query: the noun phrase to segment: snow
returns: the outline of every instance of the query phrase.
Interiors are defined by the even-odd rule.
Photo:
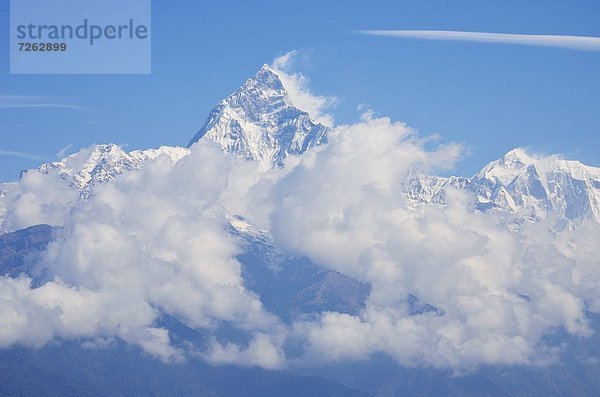
[[[45,163],[38,167],[38,171],[44,174],[57,173],[75,189],[79,191],[82,197],[88,197],[96,184],[110,181],[122,173],[135,169],[140,169],[145,161],[157,158],[162,155],[167,156],[174,164],[189,153],[189,149],[180,147],[172,147],[162,146],[158,149],[138,150],[128,153],[116,144],[99,144],[79,151],[57,162]]]
[[[404,191],[409,203],[416,208],[423,205],[445,205],[446,192],[450,187],[472,193],[474,207],[481,212],[502,212],[517,216],[520,220],[536,220],[553,217],[566,226],[576,225],[586,218],[600,222],[600,169],[554,156],[539,157],[530,155],[523,148],[515,148],[499,159],[491,162],[471,178],[459,177],[445,178],[412,171],[404,183]],[[313,121],[310,115],[286,102],[286,90],[278,74],[267,65],[263,65],[256,75],[248,80],[234,93],[220,102],[210,113],[203,127],[191,140],[189,146],[203,138],[217,142],[224,151],[255,161],[265,170],[281,166],[288,155],[300,155],[310,148],[327,142],[328,128]],[[84,149],[59,161],[43,164],[37,169],[44,174],[57,173],[85,198],[91,194],[95,185],[108,182],[123,173],[141,168],[146,161],[164,156],[174,163],[189,154],[190,148],[162,146],[157,149],[135,150],[128,153],[116,144],[104,144]],[[0,225],[6,211],[6,196],[12,184],[0,184]],[[236,230],[248,232],[251,226],[235,218],[231,224]]]
[[[508,152],[505,156],[488,164],[479,172],[470,178],[451,177],[443,178],[412,173],[406,184],[406,194],[410,201],[417,204],[444,204],[444,191],[450,187],[466,190],[475,194],[476,207],[483,212],[503,212],[517,215],[523,219],[537,220],[555,216],[560,223],[566,225],[575,225],[586,219],[593,219],[600,223],[600,185],[598,181],[600,169],[584,165],[577,161],[565,160],[552,156],[537,158],[528,154],[524,149],[517,148]]]
[[[267,65],[263,65],[254,77],[247,80],[241,88],[219,103],[211,112],[205,124],[190,142],[189,147],[203,137],[219,144],[224,151],[237,154],[247,159],[256,160],[264,170],[284,165],[284,158],[291,154],[301,154],[310,148],[326,142],[329,129],[321,124],[316,123],[309,114],[293,106],[286,100],[287,92],[278,74]]]

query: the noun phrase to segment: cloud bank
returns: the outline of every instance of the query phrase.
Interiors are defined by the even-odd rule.
[[[517,233],[504,229],[502,216],[474,212],[469,204],[473,199],[462,191],[447,191],[448,206],[412,206],[403,194],[402,184],[413,168],[427,173],[452,166],[462,158],[463,145],[452,143],[431,148],[431,141],[402,123],[365,114],[359,123],[334,127],[326,145],[312,149],[300,157],[290,157],[285,168],[261,173],[255,164],[223,153],[211,143],[202,141],[192,147],[192,153],[174,164],[164,157],[148,161],[142,170],[129,172],[104,185],[98,185],[89,200],[77,200],[60,178],[28,172],[8,198],[9,223],[14,229],[41,222],[64,226],[61,236],[49,246],[37,266],[49,281],[40,286],[25,276],[19,279],[0,278],[0,312],[4,325],[0,331],[0,348],[20,344],[37,347],[56,339],[106,340],[117,337],[169,363],[197,356],[212,363],[276,368],[319,365],[340,361],[368,359],[373,354],[387,354],[404,366],[422,365],[463,370],[486,364],[539,364],[554,359],[558,348],[546,340],[559,330],[580,338],[592,334],[586,312],[600,313],[600,262],[596,252],[600,234],[599,224],[591,222],[555,235],[546,223],[527,224]],[[289,254],[306,256],[315,263],[370,284],[371,291],[363,311],[354,315],[328,311],[286,323],[265,309],[258,294],[248,286],[236,257],[243,249],[228,230],[229,214],[240,214],[255,224],[270,229],[279,248]],[[174,344],[167,329],[159,325],[161,316],[166,314],[209,336],[208,345],[190,349]],[[244,342],[218,333],[223,324],[246,336]],[[428,309],[413,312],[415,299]]]
[[[451,31],[435,30],[359,30],[357,33],[369,35],[399,38],[407,38],[431,40],[445,40],[479,42],[551,47],[575,50],[592,51],[600,51],[600,37],[561,35],[543,35],[521,34],[494,33],[480,32]]]
[[[531,364],[551,360],[554,351],[544,343],[544,337],[561,328],[573,335],[590,335],[585,312],[598,304],[600,295],[592,289],[599,271],[593,269],[599,261],[581,248],[600,236],[598,225],[593,223],[575,235],[553,235],[545,224],[526,226],[520,235],[501,227],[501,217],[473,212],[468,206],[472,199],[463,192],[448,191],[448,207],[429,206],[414,208],[407,203],[401,186],[411,168],[430,169],[450,164],[459,158],[461,147],[453,144],[426,151],[422,139],[404,125],[385,119],[366,118],[361,124],[340,127],[331,134],[331,144],[307,157],[275,186],[271,227],[277,242],[291,252],[307,256],[317,263],[369,283],[372,288],[365,311],[355,316],[339,313],[324,313],[319,321],[297,322],[294,326],[294,336],[305,342],[307,362],[326,362],[365,358],[374,353],[388,354],[404,365],[428,365],[445,368],[466,368],[484,364]],[[411,295],[437,308],[411,316]]]
[[[234,258],[239,250],[233,238],[225,230],[226,221],[220,209],[221,197],[236,180],[226,176],[239,161],[228,157],[212,145],[195,145],[191,154],[173,166],[170,158],[158,158],[141,171],[129,173],[111,183],[99,186],[89,200],[75,200],[68,207],[65,181],[30,170],[9,197],[9,223],[13,228],[36,223],[58,224],[64,227],[60,238],[50,245],[38,264],[38,272],[46,274],[50,281],[38,287],[33,287],[31,278],[0,278],[0,312],[4,316],[0,346],[6,347],[16,343],[37,347],[55,339],[84,338],[120,338],[167,362],[182,361],[185,353],[171,344],[168,330],[156,325],[163,313],[175,317],[190,327],[212,333],[223,322],[257,337],[258,345],[250,345],[251,354],[239,349],[249,364],[277,367],[283,361],[274,357],[267,362],[257,353],[265,349],[277,352],[261,334],[267,329],[273,332],[279,325],[279,319],[264,311],[258,297],[244,287],[240,264]],[[242,165],[235,170],[248,178],[257,168]]]

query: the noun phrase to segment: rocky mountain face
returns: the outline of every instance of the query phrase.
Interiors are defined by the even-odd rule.
[[[53,239],[59,230],[47,225],[36,225],[11,233],[0,235],[0,275],[13,277],[17,277],[22,274],[28,274],[33,276],[37,276],[33,268],[36,261],[39,255]]]
[[[209,139],[219,144],[224,151],[238,154],[248,159],[256,160],[264,170],[283,165],[286,156],[302,154],[311,147],[326,143],[328,128],[313,121],[310,115],[286,102],[286,89],[276,72],[264,64],[256,75],[248,80],[234,93],[222,101],[212,110],[203,126],[190,142],[188,147],[201,139]]]

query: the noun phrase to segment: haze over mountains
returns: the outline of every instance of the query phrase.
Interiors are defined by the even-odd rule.
[[[15,374],[30,354],[13,346],[41,347],[51,366],[54,340],[65,342],[65,351],[77,359],[103,365],[110,355],[93,355],[73,341],[120,356],[132,345],[157,362],[143,364],[149,373],[159,373],[163,361],[210,372],[205,364],[282,369],[326,377],[345,385],[318,379],[312,392],[326,395],[372,393],[389,396],[399,392],[450,395],[508,395],[514,382],[536,381],[526,387],[530,396],[540,390],[556,396],[575,389],[588,394],[598,392],[597,315],[600,311],[598,245],[600,217],[600,169],[554,156],[536,156],[518,148],[487,164],[473,177],[438,177],[435,171],[450,168],[461,156],[460,144],[426,149],[422,139],[406,125],[367,115],[356,125],[325,126],[294,105],[286,88],[284,72],[265,65],[233,94],[218,103],[187,147],[165,147],[127,152],[115,144],[97,144],[55,162],[22,173],[19,181],[0,184],[0,231],[9,232],[0,236],[1,308],[8,325],[0,338],[5,360]],[[286,387],[306,381],[302,378],[266,374],[251,374]],[[549,380],[541,366],[562,361],[569,365],[548,370],[555,375]],[[379,372],[373,385],[356,374]],[[409,380],[427,378],[430,386],[417,385]],[[222,384],[214,387],[217,395],[228,395]],[[452,374],[469,374],[462,385]]]

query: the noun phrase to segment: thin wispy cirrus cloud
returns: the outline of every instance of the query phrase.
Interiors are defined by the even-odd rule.
[[[15,157],[33,160],[39,160],[43,161],[48,160],[48,158],[31,153],[18,151],[15,151],[0,149],[0,157]]]
[[[50,108],[67,109],[81,111],[87,111],[85,108],[68,103],[61,99],[52,97],[31,95],[0,95],[0,109],[10,109],[33,108]]]
[[[356,33],[368,35],[398,38],[434,40],[463,41],[533,46],[552,47],[566,49],[586,51],[600,51],[600,37],[564,35],[528,34],[495,33],[485,32],[454,31],[437,30],[358,30]]]
[[[0,147],[0,157],[13,157],[31,160],[42,161],[50,161],[53,159],[50,157],[44,156],[33,153],[20,151],[1,149]],[[69,144],[59,149],[55,156],[58,160],[63,159],[71,148],[73,147],[73,144]]]
[[[67,153],[73,146],[73,145],[74,144],[70,143],[60,149],[56,154],[56,158],[59,159],[63,159]]]

